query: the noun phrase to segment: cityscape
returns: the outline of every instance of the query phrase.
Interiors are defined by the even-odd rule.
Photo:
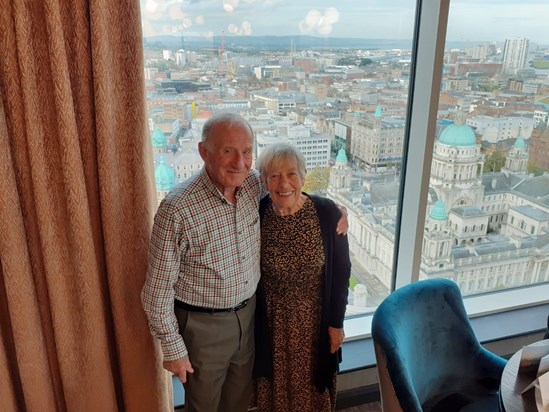
[[[413,41],[364,40],[347,38],[319,38],[311,35],[281,36],[237,36],[229,30],[219,36],[167,35],[144,38],[145,75],[150,135],[153,149],[158,202],[181,181],[202,169],[202,161],[197,150],[203,124],[211,115],[223,111],[238,112],[250,122],[255,134],[255,156],[272,143],[283,141],[295,144],[306,157],[308,173],[304,191],[324,195],[347,208],[349,221],[349,239],[353,265],[348,316],[372,311],[391,290],[401,168],[404,150]],[[455,281],[466,295],[549,281],[549,77],[549,48],[525,37],[512,37],[490,42],[459,42],[445,51],[420,272],[420,278],[444,277]]]

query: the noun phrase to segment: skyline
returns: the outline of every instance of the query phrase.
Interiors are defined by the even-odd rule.
[[[412,39],[415,14],[415,3],[407,0],[394,0],[390,2],[379,0],[360,1],[360,8],[353,8],[353,1],[341,0],[337,3],[320,0],[308,4],[287,0],[140,0],[142,9],[144,37],[163,35],[183,35],[188,34],[205,37],[220,36],[223,32],[226,36],[303,35],[337,38]],[[549,45],[549,33],[545,28],[549,10],[549,2],[542,0],[529,0],[525,2],[502,0],[488,0],[478,4],[472,0],[452,0],[450,8],[447,35],[447,41],[494,42],[504,42],[506,38],[525,37],[535,44]]]

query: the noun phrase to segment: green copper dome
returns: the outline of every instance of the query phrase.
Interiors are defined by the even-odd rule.
[[[526,144],[525,139],[521,136],[519,135],[516,140],[515,145],[514,143],[514,148],[523,149],[527,148],[526,147]]]
[[[336,163],[347,163],[348,161],[345,150],[342,147],[338,152],[338,154],[336,158]]]
[[[445,144],[451,146],[465,147],[476,146],[476,138],[473,129],[469,126],[465,124],[452,124],[444,129],[439,138],[439,143]]]
[[[154,131],[152,137],[152,144],[153,148],[165,148],[167,145],[167,139],[164,133],[157,127]]]
[[[156,186],[157,190],[172,190],[176,185],[176,176],[174,172],[165,162],[162,156],[158,165],[155,169],[155,176]]]
[[[378,118],[381,118],[382,116],[382,110],[380,105],[377,105],[374,116]]]
[[[439,200],[437,200],[430,214],[430,218],[441,221],[446,220],[448,216],[446,211],[444,205],[443,201]]]

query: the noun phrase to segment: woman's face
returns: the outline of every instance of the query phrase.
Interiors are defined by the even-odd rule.
[[[304,179],[300,177],[298,166],[294,160],[284,159],[272,163],[264,179],[272,200],[277,209],[283,211],[287,214],[295,213],[300,208],[299,201],[301,194],[301,190],[304,184]]]

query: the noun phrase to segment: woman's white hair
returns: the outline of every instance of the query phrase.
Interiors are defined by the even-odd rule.
[[[256,162],[256,168],[258,169],[262,176],[266,177],[273,164],[281,161],[288,160],[295,161],[301,178],[304,180],[307,172],[306,167],[306,162],[304,157],[297,147],[288,143],[276,143],[263,149],[262,150]]]

